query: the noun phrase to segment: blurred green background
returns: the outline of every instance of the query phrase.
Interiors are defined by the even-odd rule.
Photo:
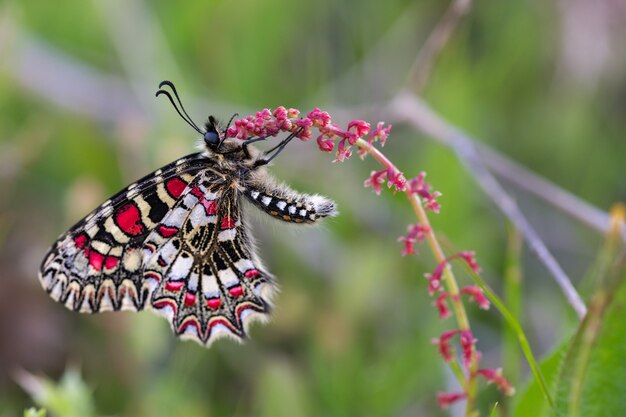
[[[123,313],[89,316],[72,313],[45,296],[36,278],[42,256],[56,237],[110,195],[137,178],[193,150],[197,139],[166,101],[153,97],[161,79],[174,80],[190,113],[200,122],[210,113],[222,119],[280,105],[308,110],[315,106],[359,118],[358,107],[373,106],[372,115],[403,86],[416,53],[449,4],[441,1],[376,0],[299,2],[286,0],[246,1],[71,1],[39,2],[3,0],[0,7],[0,417],[17,416],[34,401],[15,382],[15,373],[22,369],[57,380],[68,366],[79,369],[97,415],[140,416],[416,416],[447,415],[437,407],[435,392],[457,389],[431,341],[454,323],[438,321],[422,276],[435,266],[425,246],[418,257],[401,257],[398,238],[414,220],[404,198],[385,193],[379,198],[361,184],[376,164],[355,157],[342,164],[331,164],[332,156],[319,152],[313,142],[292,144],[275,162],[272,173],[301,191],[324,193],[338,202],[342,214],[319,229],[288,227],[251,213],[263,258],[282,285],[272,322],[254,327],[251,340],[242,345],[223,339],[209,350],[176,340],[164,320],[150,313]],[[529,0],[516,2],[476,2],[443,51],[421,96],[448,121],[569,191],[605,210],[626,195],[626,111],[626,9],[620,0],[573,0],[568,2]],[[500,292],[506,246],[506,222],[449,150],[403,125],[395,125],[385,151],[410,178],[425,169],[433,186],[443,193],[441,214],[432,217],[435,228],[457,248],[476,250],[487,281]],[[573,315],[551,278],[532,255],[524,255],[524,324],[536,352],[544,355],[574,328]],[[533,197],[510,189],[573,281],[581,281],[603,238]],[[468,306],[485,366],[501,366],[502,321],[496,311],[484,312]],[[480,391],[484,411],[498,398],[493,386]]]

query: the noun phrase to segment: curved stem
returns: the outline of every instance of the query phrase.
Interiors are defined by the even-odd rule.
[[[438,264],[447,262],[446,257],[441,246],[438,241],[429,221],[427,214],[418,195],[417,195],[407,188],[403,191],[407,197],[420,224],[426,227],[426,240]],[[459,287],[450,265],[445,265],[443,272],[443,282],[450,296],[450,301],[460,330],[467,331],[471,331],[468,317],[464,307],[461,301]],[[467,377],[459,378],[459,372],[455,372],[459,381],[466,389],[467,395],[466,416],[473,416],[476,393],[477,389],[476,378],[478,367],[478,357],[474,351],[471,359]],[[363,139],[358,139],[355,145],[371,154],[382,166],[396,174],[401,172],[382,152]]]

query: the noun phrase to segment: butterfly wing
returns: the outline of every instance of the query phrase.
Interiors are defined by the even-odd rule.
[[[228,336],[241,339],[246,336],[248,324],[255,319],[265,320],[270,309],[270,298],[274,288],[271,275],[264,271],[253,250],[253,244],[241,216],[240,205],[240,193],[227,182],[216,182],[202,173],[146,240],[144,245],[145,259],[144,278],[151,291],[150,306],[168,319],[175,334],[181,338],[193,340],[204,345],[209,345],[219,337]]]
[[[42,285],[52,298],[66,305],[69,309],[89,313],[112,310],[142,310],[149,295],[143,283],[143,244],[146,238],[176,202],[187,186],[199,172],[206,169],[207,160],[198,153],[180,159],[148,175],[124,189],[100,206],[59,238],[44,258],[39,275]]]

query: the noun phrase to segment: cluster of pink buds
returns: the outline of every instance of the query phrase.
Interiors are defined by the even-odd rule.
[[[429,295],[433,296],[435,292],[441,289],[441,282],[444,270],[450,263],[453,259],[462,259],[476,274],[480,273],[480,268],[475,259],[475,253],[472,251],[464,251],[453,255],[447,258],[443,261],[439,263],[432,273],[425,274],[425,276],[429,282],[428,289],[429,287]],[[482,296],[487,302],[486,308],[489,308],[488,302],[483,294]],[[482,290],[478,289],[482,295]]]
[[[404,248],[402,254],[404,256],[411,254],[417,254],[417,251],[415,249],[415,243],[422,243],[426,238],[427,234],[431,232],[430,227],[419,224],[408,225],[408,232],[406,236],[400,236],[397,241],[404,242]]]
[[[313,138],[313,129],[318,130],[317,142],[319,149],[325,152],[332,152],[338,140],[336,161],[343,161],[352,155],[352,147],[356,144],[357,140],[366,138],[370,144],[377,140],[384,144],[391,129],[391,125],[385,126],[383,122],[379,122],[376,129],[370,132],[370,123],[362,120],[354,120],[349,123],[346,129],[342,129],[333,123],[328,113],[317,108],[307,113],[305,117],[300,117],[300,110],[280,106],[274,110],[266,109],[241,119],[235,120],[232,126],[227,129],[226,135],[233,138],[248,139],[256,137],[275,136],[282,132],[297,133],[296,136],[303,141]]]
[[[495,383],[501,391],[507,395],[513,395],[514,389],[503,376],[500,369],[495,370],[490,368],[478,369],[481,356],[480,352],[475,348],[477,340],[469,329],[457,329],[444,332],[441,336],[432,342],[438,346],[439,353],[446,362],[450,362],[454,357],[454,350],[451,344],[451,339],[458,334],[463,366],[472,379],[476,376],[484,377],[488,383]],[[483,310],[489,309],[490,304],[481,288],[475,284],[461,288],[460,293],[452,294],[444,290],[441,282],[445,268],[449,267],[450,262],[456,259],[462,260],[475,273],[480,273],[480,267],[476,261],[474,252],[467,251],[458,253],[447,258],[442,262],[438,264],[432,273],[424,274],[429,283],[428,290],[431,296],[437,294],[434,303],[439,313],[440,319],[447,319],[452,315],[447,303],[448,299],[459,300],[461,294],[467,295]],[[458,392],[456,393],[439,393],[438,398],[440,406],[444,408],[467,397],[467,392]]]
[[[371,187],[378,196],[382,190],[381,186],[386,180],[388,188],[394,188],[394,193],[398,191],[405,191],[407,184],[407,180],[401,172],[393,169],[384,169],[376,171],[372,171],[369,178],[364,183],[364,187]]]
[[[226,136],[245,140],[253,138],[275,136],[283,132],[294,133],[301,140],[306,141],[312,138],[314,128],[318,131],[317,142],[319,149],[325,152],[332,152],[337,144],[336,161],[342,162],[352,155],[352,148],[359,139],[367,138],[366,143],[371,146],[378,141],[384,147],[392,126],[382,122],[378,122],[377,127],[371,131],[370,123],[363,120],[351,120],[346,129],[342,129],[333,123],[328,112],[315,108],[304,117],[300,117],[301,112],[297,109],[280,106],[273,110],[267,108],[241,119],[234,120],[233,124],[227,129]],[[393,166],[377,171],[373,171],[368,179],[364,181],[364,186],[372,188],[376,194],[380,194],[382,190],[382,185],[386,180],[388,188],[393,188],[394,192],[403,191],[418,195],[424,203],[425,208],[436,213],[441,209],[437,199],[442,194],[431,190],[430,185],[424,181],[426,173],[422,172],[417,177],[407,180],[403,173]],[[406,245],[405,254],[414,253],[411,239],[406,239]],[[367,150],[360,146],[358,152],[361,159],[367,154]]]
[[[432,191],[432,187],[424,180],[427,173],[421,172],[417,177],[407,180],[403,173],[393,166],[380,170],[372,171],[369,178],[364,183],[364,187],[371,187],[378,196],[382,190],[382,185],[386,180],[388,188],[393,188],[394,193],[398,191],[402,191],[419,196],[423,202],[425,209],[439,214],[440,209],[440,205],[436,199],[442,195],[437,191]],[[407,253],[414,253],[410,251]]]
[[[437,191],[431,191],[431,187],[428,183],[424,181],[426,174],[425,172],[420,172],[417,177],[414,178],[409,181],[408,186],[411,193],[415,194],[420,196],[424,202],[425,208],[439,214],[440,209],[440,205],[436,199],[441,196],[441,193]]]

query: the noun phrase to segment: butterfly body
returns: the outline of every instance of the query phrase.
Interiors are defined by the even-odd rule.
[[[205,129],[203,151],[179,159],[161,168],[130,185],[108,200],[59,238],[44,258],[39,275],[42,285],[52,298],[74,311],[89,313],[107,311],[151,309],[166,317],[176,335],[208,346],[219,337],[228,336],[240,340],[246,336],[247,328],[252,321],[267,319],[276,285],[273,277],[265,268],[256,254],[254,242],[241,210],[242,200],[247,199],[255,206],[278,220],[294,223],[314,223],[322,218],[336,214],[335,203],[321,196],[298,193],[272,179],[265,167],[272,158],[250,146],[248,141],[226,137],[211,117]],[[281,151],[288,139],[279,144]]]

